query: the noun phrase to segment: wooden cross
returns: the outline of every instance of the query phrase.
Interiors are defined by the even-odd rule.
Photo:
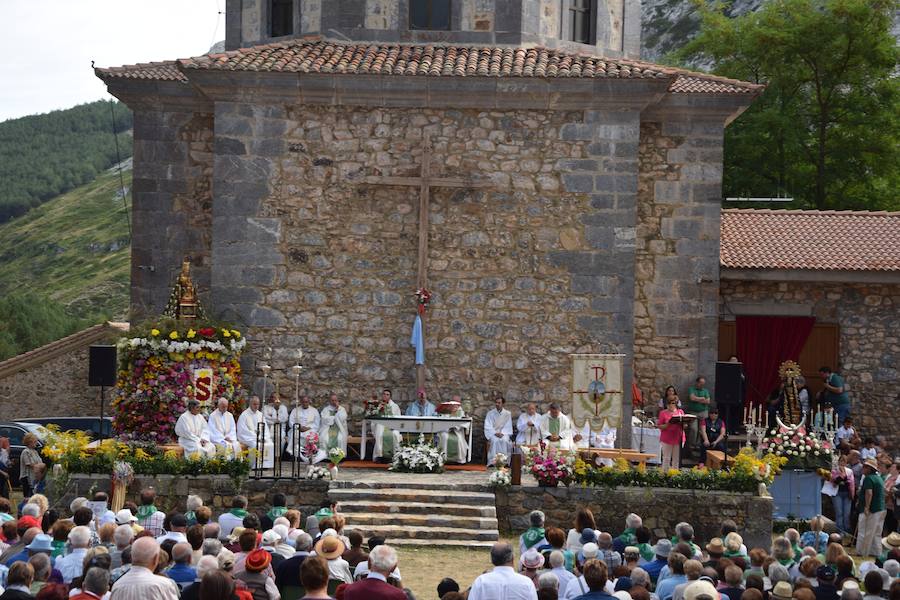
[[[456,177],[435,177],[431,175],[430,161],[432,148],[429,139],[425,138],[422,150],[422,156],[419,177],[383,176],[367,176],[364,180],[365,184],[376,185],[420,187],[419,202],[417,276],[416,285],[417,289],[427,288],[428,249],[430,194],[431,188],[439,187],[475,189],[492,187],[490,182],[479,182],[468,178]],[[416,391],[424,389],[425,383],[425,376],[424,365],[416,365]],[[423,339],[424,337],[424,318],[423,320]]]

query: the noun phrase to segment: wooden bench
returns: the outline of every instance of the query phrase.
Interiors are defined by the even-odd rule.
[[[718,470],[723,468],[726,457],[724,452],[716,450],[706,450],[706,467],[710,469]],[[734,456],[728,455],[728,461],[732,464],[734,460]]]
[[[635,462],[645,466],[647,461],[656,458],[656,454],[644,453],[632,449],[608,448],[590,448],[588,449],[581,449],[578,451],[583,460],[592,464],[596,464],[595,460],[599,458],[615,460],[619,459],[623,459],[629,462]]]

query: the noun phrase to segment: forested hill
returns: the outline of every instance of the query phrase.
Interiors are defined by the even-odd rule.
[[[116,148],[113,130],[119,133],[119,149],[122,160],[132,155],[132,137],[126,134],[132,127],[132,114],[126,106],[117,102],[111,108],[109,101],[97,101],[67,109],[0,122],[0,224],[23,214],[29,210],[54,197],[94,180],[97,175],[117,162]]]

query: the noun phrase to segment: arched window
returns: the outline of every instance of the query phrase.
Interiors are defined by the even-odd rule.
[[[451,0],[410,0],[409,11],[409,17],[410,29],[421,30],[450,30],[450,4]]]
[[[294,0],[270,0],[269,13],[270,37],[279,37],[293,34],[294,16]]]

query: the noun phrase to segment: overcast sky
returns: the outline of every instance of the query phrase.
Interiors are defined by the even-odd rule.
[[[102,82],[93,75],[91,60],[98,66],[112,66],[195,56],[206,53],[214,42],[225,38],[224,8],[226,0],[0,0],[0,121],[12,118],[63,108],[109,96]]]

